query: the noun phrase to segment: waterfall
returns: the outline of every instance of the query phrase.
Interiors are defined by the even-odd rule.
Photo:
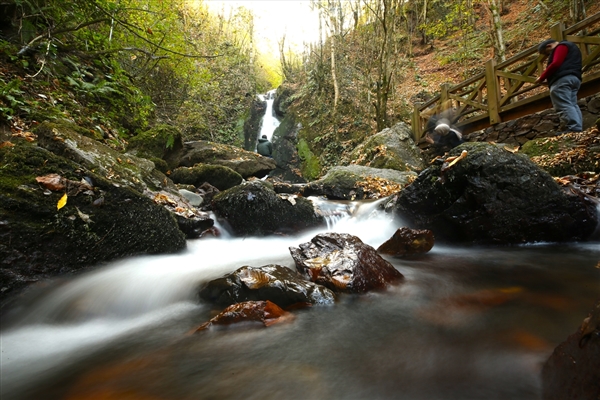
[[[265,95],[258,96],[267,103],[267,107],[264,116],[262,120],[261,127],[258,138],[262,137],[262,135],[266,135],[268,140],[272,141],[272,136],[275,129],[280,125],[280,121],[276,117],[273,112],[273,104],[275,97],[275,90],[271,90]]]

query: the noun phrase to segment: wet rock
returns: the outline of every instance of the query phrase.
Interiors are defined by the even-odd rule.
[[[207,216],[201,217],[186,217],[175,214],[179,229],[186,235],[186,238],[191,239],[197,238],[202,236],[203,232],[213,227],[215,221]]]
[[[583,322],[580,328],[557,347],[544,365],[542,371],[542,399],[547,400],[580,399],[600,399],[600,299],[594,306],[593,310]]]
[[[296,248],[290,246],[290,252],[299,272],[308,279],[316,283],[327,287],[336,292],[363,293],[373,290],[382,289],[389,285],[403,280],[403,275],[378,254],[374,248],[364,243],[358,237],[348,234],[332,233],[318,234],[309,242],[301,244]]]
[[[193,167],[180,167],[173,170],[170,177],[176,184],[190,184],[199,187],[204,183],[208,183],[220,190],[225,190],[240,184],[243,180],[242,176],[230,168],[218,165],[201,164],[197,164]]]
[[[196,332],[202,331],[216,325],[228,325],[245,322],[260,322],[265,326],[269,326],[276,323],[290,321],[293,317],[293,315],[285,311],[275,304],[267,300],[268,301],[250,301],[234,304],[228,307],[223,311],[209,321],[199,327]]]
[[[334,303],[335,295],[331,290],[303,279],[297,272],[283,266],[272,264],[256,268],[245,266],[221,278],[209,282],[199,293],[201,299],[221,305],[227,305],[252,300],[268,300],[283,308],[299,303],[325,305]]]
[[[291,233],[318,226],[324,223],[323,217],[317,215],[314,210],[313,205],[310,201],[304,198],[293,196],[280,196],[267,186],[264,182],[258,180],[239,185],[216,195],[213,200],[213,208],[220,219],[229,226],[234,234],[239,236],[248,235],[267,235],[277,233]]]
[[[3,217],[0,226],[0,270],[2,285],[0,295],[1,301],[32,283],[74,273],[104,262],[134,255],[168,253],[185,249],[185,237],[179,229],[173,215],[162,206],[127,186],[120,186],[76,164],[45,149],[23,141],[13,146],[0,149],[0,203],[0,213]],[[70,191],[65,206],[57,210],[57,204],[65,191],[52,191],[36,181],[36,177],[45,176],[55,173],[64,177],[66,182],[93,182],[91,189]]]
[[[275,161],[271,158],[261,156],[257,153],[244,150],[237,147],[205,141],[184,142],[184,147],[178,157],[177,166],[192,167],[199,163],[205,164],[218,165],[230,168],[239,174],[245,179],[253,176],[260,178],[265,176],[276,167]]]
[[[431,250],[434,244],[434,236],[432,231],[428,230],[419,230],[402,227],[397,230],[392,237],[382,244],[377,250],[378,253],[394,256],[399,256],[425,253]]]
[[[254,99],[250,106],[248,118],[244,122],[244,149],[248,151],[255,151],[257,138],[260,132],[262,118],[265,114],[267,105],[265,101],[260,100],[257,95]]]
[[[197,207],[201,206],[204,200],[204,198],[198,194],[186,189],[179,188],[179,192],[192,206]]]
[[[278,127],[274,130],[272,139],[274,148],[273,157],[276,161],[277,167],[269,173],[269,177],[274,177],[290,183],[305,183],[306,179],[302,175],[301,171],[302,167],[302,161],[298,153],[298,135],[301,125],[296,122],[293,114],[287,114],[283,119]]]
[[[588,239],[592,234],[597,224],[596,205],[568,191],[563,191],[550,175],[538,167],[526,156],[513,153],[492,144],[482,143],[465,143],[452,150],[448,156],[456,157],[466,150],[466,157],[455,164],[440,159],[420,174],[416,181],[396,195],[385,206],[385,210],[393,210],[399,218],[411,228],[432,230],[437,241],[503,244],[543,241],[572,241]]]

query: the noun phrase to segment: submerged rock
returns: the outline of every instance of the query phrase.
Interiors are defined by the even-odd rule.
[[[267,300],[268,301],[248,301],[231,305],[209,321],[199,327],[196,332],[205,330],[215,325],[228,325],[245,322],[260,322],[265,326],[269,326],[279,322],[283,322],[291,320],[294,316],[290,313],[285,311],[275,304]]]
[[[399,256],[425,253],[431,250],[434,244],[434,236],[432,231],[428,230],[418,230],[402,227],[397,230],[392,237],[378,247],[377,252],[393,256]]]
[[[267,235],[277,233],[291,233],[318,226],[324,223],[323,217],[317,215],[314,210],[313,205],[310,201],[304,198],[292,196],[280,196],[261,181],[252,181],[237,186],[216,195],[213,200],[213,209],[217,214],[231,229],[234,234],[239,236],[248,235]]]
[[[580,399],[600,399],[600,299],[594,306],[593,310],[583,322],[580,328],[557,347],[544,365],[542,371],[542,399],[547,400]]]
[[[209,282],[200,292],[200,298],[216,304],[225,305],[251,300],[268,300],[283,308],[299,303],[325,305],[335,303],[335,294],[327,288],[305,280],[295,271],[283,266],[272,264],[256,268],[245,266],[221,278]]]
[[[298,248],[290,247],[290,252],[298,270],[301,274],[312,281],[329,288],[335,292],[363,293],[373,290],[382,289],[389,285],[403,280],[403,275],[377,253],[374,248],[364,243],[358,237],[348,234],[332,233],[318,234],[309,242],[300,244]]]
[[[465,143],[450,151],[449,156],[458,158],[452,162],[439,160],[420,174],[416,181],[396,195],[385,206],[386,210],[393,210],[402,222],[413,228],[432,230],[437,241],[503,244],[543,241],[568,241],[585,240],[591,236],[597,225],[596,205],[569,191],[564,191],[549,174],[538,167],[526,156],[512,153],[492,144],[482,143]]]

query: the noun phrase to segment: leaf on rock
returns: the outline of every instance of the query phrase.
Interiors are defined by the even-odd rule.
[[[57,210],[59,210],[65,206],[67,202],[67,198],[68,198],[67,194],[65,193],[58,202],[57,205]]]
[[[57,174],[53,173],[54,174],[50,174],[36,177],[36,181],[41,184],[46,188],[50,190],[57,191],[64,190],[66,186],[66,179]]]

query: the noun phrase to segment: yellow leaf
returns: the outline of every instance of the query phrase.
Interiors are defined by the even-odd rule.
[[[66,193],[65,193],[58,202],[57,205],[57,210],[59,210],[65,206],[67,202],[67,197],[68,197]]]

